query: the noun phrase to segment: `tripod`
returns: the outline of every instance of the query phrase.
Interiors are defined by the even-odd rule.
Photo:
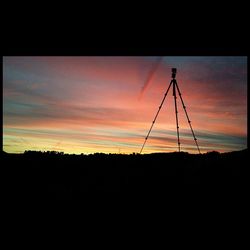
[[[176,91],[177,89],[177,91],[181,100],[184,111],[185,111],[186,117],[188,121],[193,137],[199,153],[200,155],[200,150],[197,142],[197,138],[195,136],[186,108],[179,88],[177,82],[175,78],[176,76],[177,70],[176,68],[172,68],[172,79],[167,90],[161,103],[154,119],[146,137],[142,146],[140,153],[141,154],[147,140],[154,125],[160,111],[168,93],[172,85],[173,87],[173,92],[175,108],[175,112],[177,131],[177,133],[178,149],[180,153],[180,142],[179,131],[178,114],[177,105],[176,98],[177,100]]]

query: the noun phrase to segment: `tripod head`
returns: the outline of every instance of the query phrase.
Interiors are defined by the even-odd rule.
[[[172,78],[175,79],[177,71],[177,69],[176,68],[172,68]]]

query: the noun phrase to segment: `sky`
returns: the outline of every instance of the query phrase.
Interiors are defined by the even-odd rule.
[[[47,151],[58,151],[66,153],[82,154],[101,153],[116,153],[127,154],[139,152],[157,111],[171,80],[171,68],[177,68],[176,80],[180,90],[202,154],[210,151],[227,152],[247,148],[247,57],[180,57],[70,57],[18,57],[3,57],[3,150],[10,153],[21,153],[26,150]],[[175,114],[174,109],[174,98],[170,89],[142,153],[165,152],[178,151]],[[179,97],[177,97],[181,150],[190,153],[198,153],[194,140]]]

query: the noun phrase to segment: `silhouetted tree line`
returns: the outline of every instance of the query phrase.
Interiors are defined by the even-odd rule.
[[[56,155],[60,156],[65,155],[77,155],[75,154],[65,154],[64,152],[54,151],[41,151],[29,150],[25,150],[24,154],[27,155],[42,155],[40,154],[47,155]],[[174,152],[170,153],[152,153],[149,155],[153,155],[170,154],[177,154],[178,156],[186,154],[186,155],[190,155],[189,154],[188,152]],[[220,155],[220,152],[216,151],[211,151],[206,153],[205,153],[202,155],[218,156]],[[111,155],[122,155],[120,154],[112,153],[104,154],[106,153],[101,153],[97,152],[99,153],[93,153],[89,155],[93,155],[98,156]],[[138,153],[132,152],[134,153],[128,154],[121,154],[124,155],[141,155]],[[82,156],[86,156],[87,155],[83,153],[79,154]]]
[[[64,155],[64,152],[52,151],[37,151],[27,150],[23,153],[26,155],[35,155],[33,156],[42,154],[45,155],[60,155],[58,156]]]

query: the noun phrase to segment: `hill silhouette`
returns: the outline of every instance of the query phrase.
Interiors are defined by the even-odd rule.
[[[114,192],[118,194],[125,193],[130,194],[134,196],[138,194],[174,196],[175,195],[194,193],[198,195],[209,193],[217,196],[222,195],[230,195],[233,193],[243,193],[244,187],[243,177],[246,166],[248,150],[244,150],[227,153],[210,152],[205,154],[196,155],[183,152],[177,153],[157,153],[141,155],[137,154],[126,155],[118,154],[106,154],[98,153],[90,155],[69,155],[62,152],[45,152],[27,151],[23,154],[10,154],[2,152],[2,157],[3,162],[2,167],[6,172],[5,178],[7,191],[13,198],[44,199],[67,199],[82,198],[82,195],[88,193],[95,193]]]

